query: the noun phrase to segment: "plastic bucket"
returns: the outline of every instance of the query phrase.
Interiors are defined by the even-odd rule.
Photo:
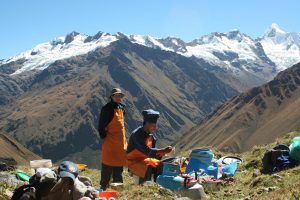
[[[99,192],[99,198],[102,200],[116,200],[117,198],[117,192],[111,191],[107,191],[103,192]]]

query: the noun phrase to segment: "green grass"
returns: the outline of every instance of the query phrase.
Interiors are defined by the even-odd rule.
[[[256,146],[252,148],[252,150],[246,152],[238,155],[245,161],[239,166],[232,183],[223,185],[219,191],[206,191],[209,199],[226,199],[230,200],[241,199],[252,199],[263,200],[267,199],[282,200],[287,199],[298,200],[300,197],[300,166],[295,168],[276,173],[282,178],[279,179],[275,178],[271,175],[264,175],[262,174],[256,177],[253,177],[254,170],[258,169],[260,170],[262,166],[261,159],[266,150],[273,148],[277,144],[290,144],[293,137],[300,135],[300,132],[291,132],[284,137],[276,140],[274,143],[266,145]],[[118,199],[123,200],[131,199],[140,200],[160,199],[164,200],[175,199],[175,194],[165,193],[158,185],[154,184],[143,186],[136,186],[132,177],[125,171],[124,174],[124,189],[121,191],[117,191]],[[80,175],[90,177],[96,189],[99,187],[100,171],[95,169],[88,169],[80,173]],[[14,188],[0,182],[0,199],[5,199],[4,194],[6,190],[12,191]],[[214,153],[217,158],[226,154],[213,148]],[[30,169],[27,167],[22,167],[20,168],[29,173]],[[182,155],[187,155],[187,151],[186,153]]]
[[[141,200],[151,200],[156,198],[158,199],[167,200],[174,199],[175,194],[167,194],[162,191],[158,185],[154,184],[142,186],[139,186],[135,185],[134,180],[129,174],[126,170],[123,175],[124,181],[124,188],[122,191],[118,191],[117,194],[118,199],[123,200],[128,200],[132,199]],[[97,188],[99,187],[100,174],[99,170],[92,169],[88,169],[88,170],[81,172],[80,175],[90,177],[92,181],[94,186]],[[113,191],[112,189],[108,188],[108,191]]]
[[[8,200],[10,199],[6,194],[7,191],[11,191],[10,192],[14,190],[16,188],[12,186],[11,186],[6,183],[2,182],[0,182],[0,200]]]
[[[253,177],[254,170],[258,169],[260,170],[262,166],[261,160],[266,150],[273,148],[277,144],[290,144],[293,137],[300,135],[300,132],[291,132],[284,137],[276,140],[276,142],[267,145],[255,146],[252,150],[247,152],[240,155],[244,161],[239,167],[234,177],[234,184],[230,185],[224,185],[220,191],[214,192],[209,194],[212,199],[243,199],[247,197],[249,199],[256,199],[260,200],[269,199],[276,199],[280,200],[287,199],[295,199],[294,195],[300,197],[300,166],[295,168],[282,171],[277,174],[282,178],[280,179],[275,178],[271,175],[266,175],[262,174],[257,177]],[[254,179],[256,183],[253,187],[253,183]],[[271,191],[266,191],[269,187]]]

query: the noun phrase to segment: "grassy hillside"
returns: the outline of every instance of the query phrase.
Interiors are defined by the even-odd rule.
[[[258,174],[255,178],[253,175],[254,171],[260,170],[262,166],[261,159],[265,151],[273,147],[277,144],[290,144],[292,138],[300,135],[300,132],[291,132],[285,136],[276,140],[274,143],[266,145],[256,146],[249,151],[239,155],[244,161],[239,167],[233,179],[230,183],[223,185],[219,191],[209,192],[211,191],[206,191],[209,199],[226,199],[230,200],[237,199],[256,199],[261,200],[270,199],[274,200],[291,199],[299,199],[300,195],[300,166],[298,167],[280,172],[275,175],[266,175]],[[162,189],[157,185],[136,186],[132,177],[129,176],[127,172],[125,172],[124,177],[125,186],[123,191],[118,192],[118,199],[124,200],[127,199],[141,199],[145,200],[160,199],[166,200],[171,199],[175,199],[176,195],[168,192]],[[99,188],[100,170],[89,169],[80,174],[91,178],[95,186]],[[214,154],[218,157],[225,154],[216,150]],[[4,190],[0,184],[0,197],[3,197]],[[6,186],[10,191],[13,188]],[[187,152],[183,153],[187,155]]]
[[[260,200],[271,199],[276,199],[280,200],[287,199],[297,199],[293,196],[300,198],[300,166],[295,168],[279,172],[275,175],[258,175],[257,177],[253,177],[253,174],[256,169],[261,169],[262,167],[261,159],[265,151],[272,148],[277,144],[290,144],[293,137],[300,135],[300,132],[291,132],[285,136],[276,140],[276,142],[266,145],[256,146],[249,151],[240,155],[243,159],[244,163],[239,166],[239,168],[234,177],[234,183],[230,185],[223,187],[220,191],[212,193],[210,195],[212,199],[256,199]]]
[[[259,87],[254,88],[235,97],[220,106],[220,107],[210,114],[196,126],[186,132],[178,142],[178,152],[209,144],[225,152],[244,152],[248,151],[254,146],[260,144],[267,144],[273,142],[277,138],[284,136],[287,132],[300,130],[300,63],[299,63],[281,72],[271,81]]]
[[[0,154],[0,158],[11,158],[15,160],[18,164],[29,164],[29,162],[30,160],[41,159],[40,157],[27,149],[13,138],[7,135],[1,134],[0,132],[0,148],[1,146]]]

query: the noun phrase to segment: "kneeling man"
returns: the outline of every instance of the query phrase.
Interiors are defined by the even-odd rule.
[[[161,164],[160,160],[163,156],[172,151],[171,145],[165,148],[161,149],[154,148],[157,140],[152,133],[156,130],[156,124],[159,117],[160,113],[151,109],[142,111],[144,119],[143,125],[134,130],[130,137],[127,150],[127,163],[128,167],[131,172],[139,177],[139,185],[146,181],[151,181],[153,173],[154,175],[154,181],[156,181],[156,177],[161,173],[161,167],[159,167]]]

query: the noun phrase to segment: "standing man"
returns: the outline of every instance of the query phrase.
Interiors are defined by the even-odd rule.
[[[113,182],[118,182],[122,183],[123,181],[122,172],[123,174],[123,166],[126,166],[126,155],[127,143],[124,123],[125,105],[121,103],[124,96],[120,88],[114,88],[111,93],[110,102],[108,103],[102,108],[99,121],[99,127],[98,129],[100,136],[104,141],[102,147],[102,162],[101,179],[100,184],[102,189],[106,190],[109,185],[110,179],[112,175]]]
[[[153,173],[154,175],[154,181],[156,181],[156,177],[161,173],[159,165],[161,165],[160,159],[166,154],[172,151],[172,146],[165,147],[167,148],[159,149],[155,148],[156,143],[157,139],[154,137],[153,133],[156,129],[156,124],[159,117],[160,113],[151,109],[147,110],[143,110],[142,114],[144,118],[143,126],[139,127],[135,130],[133,132],[130,137],[128,146],[127,151],[127,162],[129,170],[134,174],[139,177],[139,185],[146,181],[151,181]]]

